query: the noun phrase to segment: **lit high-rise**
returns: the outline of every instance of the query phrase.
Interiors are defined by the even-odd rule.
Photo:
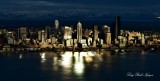
[[[111,43],[111,38],[110,27],[106,25],[103,26],[103,31],[105,39],[105,43],[108,45],[112,44]]]
[[[55,25],[54,23],[55,29],[57,29],[59,28],[59,21],[57,20],[55,20]]]
[[[43,30],[41,31],[41,35],[42,39],[41,37],[42,42],[45,42],[46,38],[45,40],[45,30]]]
[[[24,40],[27,38],[28,30],[26,27],[22,27],[22,29],[21,27],[19,31],[20,35],[20,37],[23,41]]]
[[[82,37],[82,25],[79,21],[78,23],[77,26],[77,39],[78,43],[81,43]]]
[[[73,38],[72,37],[72,28],[68,26],[65,26],[64,29],[64,38],[65,40]]]
[[[94,32],[93,36],[94,35],[93,37],[94,41],[98,40],[98,26],[95,25],[94,28],[93,34]]]

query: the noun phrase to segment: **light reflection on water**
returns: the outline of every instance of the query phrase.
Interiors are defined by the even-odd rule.
[[[117,80],[121,79],[121,77],[125,77],[126,76],[122,76],[126,74],[125,72],[130,72],[135,71],[135,68],[137,69],[136,71],[147,71],[153,68],[148,66],[152,66],[153,62],[157,61],[158,60],[160,61],[157,53],[152,53],[144,51],[143,50],[138,52],[130,52],[122,54],[120,53],[116,53],[112,51],[108,51],[104,50],[99,51],[95,50],[97,51],[77,52],[68,51],[62,52],[43,52],[27,53],[7,54],[1,55],[0,63],[1,63],[5,66],[12,69],[10,71],[17,71],[21,70],[20,74],[19,75],[23,76],[23,73],[26,73],[29,78],[30,76],[30,78],[34,76],[41,77],[45,77],[45,79],[50,79],[47,81],[65,81],[63,80],[70,81],[77,81],[75,80],[82,81],[95,81],[94,79],[99,79],[97,80],[96,81],[108,81],[105,79],[108,79],[112,81],[111,79]],[[120,78],[119,79],[115,79],[111,76],[116,76],[116,78]],[[4,60],[3,59],[7,60],[7,62],[2,61]],[[9,64],[5,64],[8,62],[12,62]],[[39,81],[45,81],[41,78],[43,80],[36,80]],[[32,73],[36,73],[35,74],[31,76]],[[157,66],[156,68],[160,67],[160,66],[155,65]],[[33,71],[37,70],[37,73]],[[29,80],[27,81],[31,81],[33,80]],[[139,68],[136,67],[139,66]],[[2,69],[3,67],[0,67]],[[0,72],[3,73],[3,71]],[[13,73],[12,76],[14,76]],[[119,73],[124,73],[122,74]]]
[[[23,57],[21,53],[19,56],[19,59],[22,59]]]
[[[52,64],[53,71],[62,71],[63,75],[65,76],[69,76],[69,74],[73,74],[72,73],[76,75],[77,76],[81,77],[83,76],[85,71],[85,67],[88,65],[92,65],[93,67],[93,69],[97,69],[99,66],[98,62],[99,63],[103,61],[104,60],[108,60],[106,61],[107,63],[106,68],[108,69],[112,67],[112,59],[111,55],[112,57],[112,52],[110,51],[106,51],[103,53],[104,52],[99,53],[90,51],[84,52],[78,52],[66,51],[64,52],[56,53],[56,55],[54,55],[51,53],[44,53],[46,52],[40,53],[41,58],[41,62],[43,63],[47,62],[47,57],[50,58],[48,57],[52,58],[53,62],[54,63],[50,63]],[[45,66],[44,64],[43,68],[45,68]],[[46,66],[47,69],[49,67],[47,66]]]
[[[45,55],[47,54],[45,53],[40,53],[41,59],[41,61],[43,64],[46,60]]]
[[[52,58],[52,61],[49,62],[52,62],[54,62],[49,64],[52,64],[53,71],[64,71],[62,72],[64,76],[67,76],[72,73],[76,74],[76,76],[83,76],[85,68],[85,64],[88,63],[88,64],[90,63],[97,62],[95,63],[102,61],[102,55],[103,55],[105,54],[101,54],[101,55],[96,53],[96,52],[89,51],[85,52],[79,52],[65,51],[67,52],[56,53],[58,54],[54,55],[51,53],[44,52],[40,53],[41,61],[42,65],[42,69],[45,69],[49,67],[45,65],[48,61],[46,61],[50,58]],[[94,64],[94,66],[93,68],[96,67],[94,68],[98,67],[98,64]],[[109,54],[111,53],[106,52]]]

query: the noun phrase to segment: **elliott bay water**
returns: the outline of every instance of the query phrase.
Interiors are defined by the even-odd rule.
[[[0,53],[0,81],[159,81],[160,77],[160,56],[159,52],[143,51],[136,51],[121,53],[117,53],[113,51],[112,51],[100,50],[102,51],[98,51],[74,52],[70,51],[56,52],[46,52],[48,51],[40,52],[20,52],[4,53]],[[131,74],[135,76],[128,76]]]

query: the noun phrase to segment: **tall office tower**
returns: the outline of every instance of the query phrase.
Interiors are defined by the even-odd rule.
[[[51,30],[50,26],[46,26],[45,31],[45,39],[48,39],[51,34]]]
[[[112,40],[115,41],[113,40],[118,39],[118,36],[120,36],[120,31],[121,27],[119,26],[121,26],[120,22],[120,18],[121,17],[117,16],[115,17],[115,21],[112,27]]]
[[[57,20],[56,19],[54,24],[56,31],[59,27],[59,21]]]
[[[20,30],[19,34],[20,32],[20,37],[23,41],[24,40],[27,38],[28,30],[27,28],[24,27],[20,28],[19,32]]]
[[[42,42],[45,42],[45,31],[43,29],[41,32],[41,38]]]
[[[145,38],[143,32],[141,35],[141,45],[144,45],[145,43]]]
[[[77,26],[77,37],[78,43],[81,43],[82,37],[82,25],[79,21],[78,23]]]
[[[94,28],[93,34],[94,32],[93,37],[94,41],[97,41],[98,39],[98,26],[95,25]]]
[[[98,27],[95,25],[93,29],[93,43],[92,41],[93,47],[96,47],[98,38]]]
[[[111,45],[111,33],[107,33],[107,39],[106,43],[107,45]]]
[[[116,16],[115,23],[115,38],[118,39],[118,37],[120,34],[120,17],[118,16]]]
[[[38,40],[41,41],[42,39],[42,31],[38,31]]]
[[[65,26],[63,30],[64,30],[63,33],[64,31],[63,36],[64,42],[64,46],[68,46],[66,47],[71,46],[72,46],[72,43],[73,45],[71,38],[72,40],[72,28],[68,26]]]
[[[104,24],[103,29],[105,39],[104,37],[105,41],[105,43],[108,45],[112,44],[111,43],[111,37],[110,26],[109,28],[106,24],[105,26]]]
[[[64,38],[65,40],[73,38],[72,37],[72,28],[67,26],[65,26],[64,29]]]

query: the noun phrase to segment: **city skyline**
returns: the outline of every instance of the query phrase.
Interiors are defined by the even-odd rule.
[[[160,61],[160,9],[160,1],[156,0],[0,0],[0,66],[0,77],[1,75],[0,81],[129,81],[147,81],[159,81],[160,77],[159,73],[160,63],[157,61]]]
[[[1,35],[0,44],[4,50],[6,49],[7,51],[8,47],[7,45],[11,46],[14,50],[15,49],[18,47],[14,48],[16,46],[24,46],[23,48],[26,50],[28,50],[28,48],[43,49],[45,48],[48,49],[62,48],[66,49],[66,48],[74,50],[76,48],[85,48],[83,49],[96,48],[111,49],[115,47],[125,49],[123,48],[133,47],[138,46],[136,47],[150,46],[156,46],[156,44],[159,44],[159,37],[160,37],[158,32],[146,31],[132,31],[124,29],[121,28],[121,20],[119,16],[116,16],[113,25],[109,26],[105,24],[101,27],[95,25],[90,29],[83,27],[83,23],[79,22],[77,22],[77,26],[76,27],[70,26],[65,25],[61,27],[59,26],[59,22],[60,21],[56,20],[53,22],[53,26],[46,26],[43,28],[38,28],[34,29],[25,27],[21,27],[13,30],[9,30],[6,28],[1,28],[0,31],[0,37]]]
[[[66,75],[62,75],[61,79],[62,78],[67,76],[69,71],[79,76],[85,74],[85,68],[89,66],[94,69],[98,67],[100,68],[104,65],[108,65],[107,61],[110,61],[111,56],[112,57],[116,58],[116,59],[112,59],[117,68],[119,68],[119,64],[117,64],[117,58],[118,62],[123,60],[125,58],[130,58],[135,57],[129,55],[134,55],[138,57],[142,57],[142,61],[144,61],[143,57],[149,53],[152,55],[155,53],[158,55],[160,47],[160,33],[156,32],[148,31],[141,31],[143,32],[135,31],[130,31],[126,29],[121,28],[121,20],[119,16],[116,16],[112,26],[107,25],[109,24],[103,24],[103,26],[95,25],[90,29],[83,26],[83,22],[76,22],[77,26],[68,26],[67,24],[59,25],[59,20],[52,20],[52,26],[45,26],[41,28],[24,27],[12,28],[13,29],[7,28],[0,28],[0,54],[3,61],[4,57],[11,58],[15,57],[16,62],[12,62],[13,60],[11,59],[11,64],[10,66],[12,70],[13,63],[17,63],[19,61],[24,61],[17,65],[19,67],[26,68],[21,64],[27,65],[31,66],[31,65],[35,59],[39,59],[36,61],[36,65],[37,61],[41,63],[40,66],[34,65],[36,66],[34,70],[42,67],[44,63],[49,67],[52,67],[47,65],[48,64],[54,65],[53,67],[64,68],[64,72],[63,69],[61,73],[65,73],[65,70],[68,70]],[[106,69],[110,69],[105,67],[105,69],[102,68],[101,73],[98,72],[96,76],[107,76],[102,73],[108,73]],[[55,68],[53,72],[52,68],[52,73],[57,73],[54,76],[61,71],[60,69]],[[133,60],[131,59],[125,63],[131,65],[127,62],[133,62]],[[14,70],[16,75],[18,71],[19,72],[19,68],[18,70]],[[101,65],[93,65],[89,65],[95,63]],[[38,74],[36,79],[40,79]],[[46,75],[47,79],[51,75]],[[122,57],[122,60],[118,58],[117,57]],[[136,59],[136,63],[140,62]],[[86,71],[89,73],[94,71]],[[30,77],[30,73],[26,75]],[[151,74],[152,78],[155,74]],[[8,78],[8,72],[6,72],[7,76]],[[81,79],[85,81],[84,77]],[[118,74],[117,72],[112,75]],[[41,69],[38,71],[44,71]],[[128,75],[124,76],[128,78]],[[17,80],[17,77],[13,78]],[[141,56],[137,56],[137,54],[140,55]],[[25,74],[21,76],[26,76]],[[5,62],[4,64],[2,63],[4,67]],[[36,23],[31,22],[34,24]],[[54,77],[51,78],[55,79]],[[73,24],[75,23],[71,22]],[[25,59],[28,58],[28,60]],[[70,67],[70,69],[67,68]],[[99,79],[102,80],[102,78]],[[106,81],[106,79],[103,80]]]

